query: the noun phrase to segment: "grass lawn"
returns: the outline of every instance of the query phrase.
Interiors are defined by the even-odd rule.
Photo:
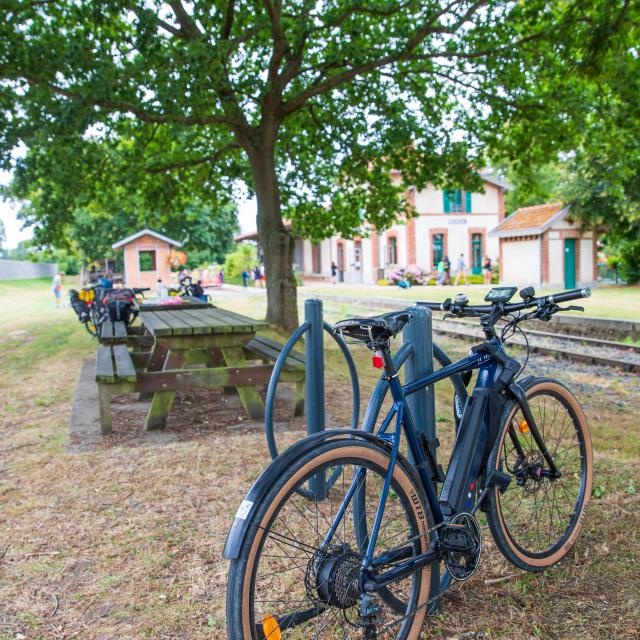
[[[225,578],[228,564],[220,558],[226,533],[239,502],[269,459],[263,434],[222,429],[162,446],[143,439],[106,443],[86,453],[67,455],[69,411],[82,361],[94,355],[96,345],[69,309],[55,310],[48,280],[24,283],[0,283],[0,527],[0,640],[75,638],[97,640],[157,638],[167,640],[225,638]],[[640,392],[638,376],[533,355],[530,371],[562,378],[584,404],[594,437],[597,497],[593,499],[583,534],[571,555],[560,566],[540,575],[521,575],[498,555],[485,526],[486,551],[479,572],[468,582],[454,586],[445,599],[442,613],[432,618],[424,636],[441,640],[453,638],[636,638],[640,624],[638,593],[640,552],[640,456],[637,414]],[[326,372],[331,415],[344,424],[348,419],[350,399],[346,371],[335,348],[328,347]],[[452,442],[451,391],[444,382],[438,389],[436,411],[443,461]],[[222,298],[219,305],[258,317],[265,314],[265,298],[238,295]],[[368,351],[354,347],[366,400],[377,374],[370,366]],[[349,315],[354,310],[346,303],[325,305],[328,319]],[[452,356],[462,356],[469,346],[452,340],[441,343]],[[303,435],[303,431],[277,433],[282,448]],[[502,583],[484,584],[486,579],[513,575]],[[420,292],[445,293],[426,287]]]
[[[456,286],[418,286],[407,289],[402,289],[396,286],[342,285],[320,284],[313,283],[304,286],[302,290],[322,295],[343,296],[361,299],[389,297],[401,300],[439,302],[460,292],[465,293],[472,304],[483,303],[483,299],[490,287],[482,285]],[[585,309],[584,315],[607,318],[638,321],[640,317],[640,286],[605,286],[592,289],[592,297],[572,303],[582,305]],[[553,291],[539,290],[538,295],[554,293]],[[513,301],[520,301],[517,293]]]

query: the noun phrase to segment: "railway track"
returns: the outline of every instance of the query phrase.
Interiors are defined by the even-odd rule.
[[[530,352],[551,355],[557,358],[566,358],[576,361],[615,367],[631,372],[640,372],[640,348],[634,345],[590,338],[586,338],[533,330],[528,330],[524,329],[527,336]],[[482,332],[476,329],[471,323],[439,320],[434,318],[433,323],[433,333],[445,335],[477,343],[483,339]],[[526,347],[526,343],[522,336],[517,332],[508,340],[508,344]]]
[[[559,333],[523,327],[528,339],[530,351],[576,361],[608,366],[618,368],[627,371],[640,373],[640,345],[629,344],[622,342]],[[433,329],[434,333],[471,342],[478,343],[484,339],[480,326],[470,321],[451,319],[443,320],[433,315]],[[409,306],[402,301],[387,300],[383,306],[376,301],[358,302],[336,296],[321,296],[333,316],[337,307],[357,308],[360,316],[366,313],[380,313],[392,309],[401,309]],[[518,332],[508,340],[508,344],[526,347],[526,342]]]

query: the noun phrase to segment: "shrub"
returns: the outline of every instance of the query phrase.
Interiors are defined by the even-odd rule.
[[[388,284],[398,285],[404,282],[408,283],[411,285],[424,285],[426,281],[421,268],[417,265],[409,265],[407,268],[401,267],[397,268],[388,275]]]
[[[257,265],[257,254],[255,245],[245,243],[237,246],[235,250],[226,256],[223,267],[225,276],[225,281],[240,284],[242,281],[242,272],[245,270],[249,271]]]

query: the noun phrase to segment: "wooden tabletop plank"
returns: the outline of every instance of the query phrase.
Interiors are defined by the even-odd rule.
[[[206,314],[231,326],[233,331],[236,332],[256,331],[261,328],[268,326],[266,322],[247,317],[225,309],[216,308],[204,311]]]
[[[227,321],[215,315],[211,315],[212,309],[187,310],[183,313],[187,313],[194,319],[202,323],[203,332],[212,333],[232,333],[233,327]]]
[[[141,321],[152,335],[171,335],[172,331],[170,326],[162,320],[162,317],[155,312],[141,312],[140,317]]]
[[[209,334],[213,333],[213,329],[206,317],[200,315],[200,310],[191,309],[187,310],[183,310],[181,313],[185,318],[186,321],[190,323],[194,330],[194,333]]]
[[[164,312],[160,312],[162,320],[172,329],[172,335],[188,335],[194,333],[194,328],[185,320],[187,319],[183,317],[184,311],[168,311]]]
[[[125,345],[116,345],[112,347],[114,356],[118,381],[136,382],[136,372],[131,357]]]

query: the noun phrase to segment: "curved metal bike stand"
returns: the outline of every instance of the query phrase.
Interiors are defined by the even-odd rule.
[[[312,320],[305,320],[293,333],[284,346],[274,365],[273,371],[268,386],[265,405],[265,434],[270,454],[273,460],[279,455],[274,430],[274,410],[277,388],[282,370],[294,346],[304,335],[312,329]],[[351,429],[358,429],[360,409],[360,398],[359,381],[356,367],[347,345],[341,336],[335,334],[331,325],[323,320],[322,329],[331,335],[339,347],[346,361],[350,375],[353,395]],[[321,499],[340,476],[342,470],[339,466],[334,471],[323,487],[319,491],[301,489],[297,490],[300,494],[309,499]],[[308,413],[311,400],[308,393],[305,399],[305,409]]]

